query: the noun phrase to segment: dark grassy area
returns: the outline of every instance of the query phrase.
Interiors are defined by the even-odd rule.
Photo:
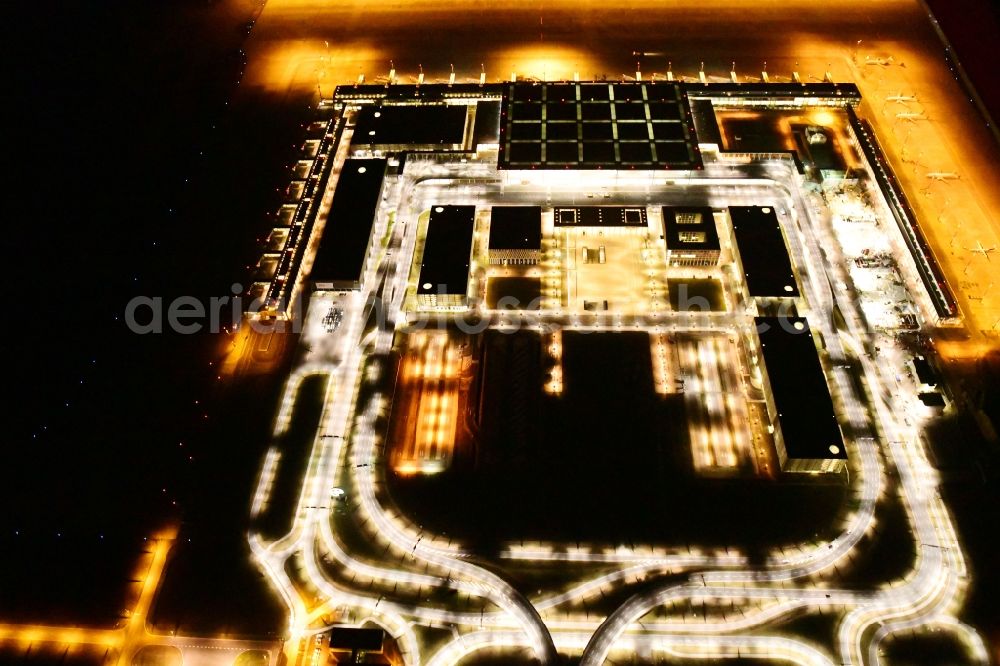
[[[325,375],[312,375],[303,379],[298,391],[287,430],[273,442],[281,454],[270,496],[265,509],[258,518],[255,528],[268,538],[276,539],[288,533],[292,526],[297,503],[302,489],[302,480],[307,468],[323,409],[328,380]]]
[[[819,612],[811,612],[807,614],[793,615],[788,620],[774,624],[774,632],[799,637],[822,646],[832,646],[836,644],[837,629],[841,618],[841,613],[827,610]]]
[[[528,331],[511,335],[485,334],[482,362],[482,397],[476,468],[455,467],[435,477],[390,478],[392,496],[414,521],[435,531],[462,538],[485,555],[504,540],[530,539],[587,542],[733,545],[754,552],[776,543],[798,543],[828,532],[846,497],[845,486],[813,480],[702,479],[691,468],[682,396],[660,397],[653,391],[648,337],[643,333],[563,334],[564,395],[551,397],[542,392],[543,364],[538,336]]]
[[[0,664],[16,664],[26,666],[101,666],[106,663],[106,658],[110,657],[112,653],[103,649],[88,650],[77,647],[69,647],[35,643],[23,648],[7,645],[0,647]]]
[[[916,549],[909,522],[897,488],[894,483],[884,499],[876,507],[876,525],[874,530],[864,536],[853,551],[851,563],[845,568],[838,567],[838,579],[843,586],[860,589],[870,589],[874,586],[899,579],[911,571],[916,561]]]
[[[246,282],[247,265],[256,260],[256,239],[270,224],[266,214],[277,203],[275,188],[287,181],[286,162],[292,159],[306,100],[273,100],[249,91],[237,94],[247,22],[260,5],[252,0],[180,0],[162,3],[115,2],[67,6],[14,19],[34,43],[16,78],[29,74],[16,109],[26,114],[10,152],[16,155],[50,155],[45,178],[30,177],[13,215],[38,221],[26,228],[14,270],[19,297],[33,306],[25,353],[13,354],[11,382],[21,387],[10,411],[17,415],[7,441],[0,525],[0,619],[103,624],[116,621],[141,540],[167,522],[184,521],[172,568],[164,582],[164,606],[189,604],[219,623],[225,601],[263,617],[271,613],[253,599],[263,588],[237,564],[244,551],[249,479],[259,462],[259,447],[240,438],[240,423],[256,405],[226,406],[216,392],[217,339],[210,335],[134,335],[122,324],[125,305],[134,295],[207,297],[228,294],[232,282]],[[199,562],[219,558],[185,588],[173,592],[192,550],[204,546]],[[215,427],[227,410],[235,422]],[[275,406],[271,400],[262,411],[269,420]]]
[[[928,429],[928,437],[942,477],[942,496],[955,519],[973,581],[961,617],[982,631],[989,644],[1000,645],[1000,569],[995,565],[1000,547],[1000,537],[995,529],[1000,501],[1000,454],[995,443],[986,442],[971,416],[961,414],[940,419]],[[999,391],[1000,387],[994,386],[992,391]]]
[[[525,647],[520,649],[496,650],[487,650],[476,652],[461,662],[462,666],[532,666],[538,664],[531,651]],[[560,663],[568,664],[573,662],[566,660]]]
[[[5,567],[18,567],[0,579],[0,618],[6,621],[77,624],[87,626],[104,627],[113,626],[121,619],[123,610],[130,601],[129,584],[145,549],[141,538],[124,538],[112,532],[102,538],[85,530],[66,529],[57,533],[51,533],[40,526],[30,526],[17,534],[4,534],[0,539],[0,552]]]
[[[931,634],[899,635],[883,643],[884,661],[895,666],[922,666],[957,665],[970,663],[964,647],[950,634],[945,632]]]
[[[668,279],[669,298],[672,309],[679,311],[725,311],[726,307],[721,285],[716,279]]]
[[[536,310],[540,308],[541,290],[541,282],[540,278],[522,277],[495,277],[488,280],[486,299],[487,307],[494,308],[525,310]]]

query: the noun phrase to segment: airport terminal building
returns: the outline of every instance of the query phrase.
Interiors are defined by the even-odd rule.
[[[782,471],[814,473],[840,472],[846,467],[847,455],[843,437],[834,409],[826,377],[819,359],[814,338],[805,317],[758,317],[754,319],[764,371],[768,413],[774,432],[775,446]]]
[[[488,248],[490,265],[533,265],[538,263],[541,257],[542,239],[542,210],[540,206],[493,206],[491,210]]]
[[[426,237],[421,258],[416,292],[418,305],[422,308],[442,310],[459,310],[467,308],[469,303],[470,264],[476,212],[476,207],[471,205],[432,206],[427,225]]]

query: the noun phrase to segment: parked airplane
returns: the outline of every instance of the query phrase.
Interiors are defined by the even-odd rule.
[[[867,55],[865,59],[865,64],[867,65],[890,66],[894,64],[894,59],[892,55],[887,58],[883,58],[879,57],[873,58]]]
[[[991,261],[989,255],[997,250],[995,246],[988,247],[984,247],[980,240],[976,242],[976,247],[972,248],[966,248],[971,252],[975,254],[981,254],[988,260],[986,261]]]

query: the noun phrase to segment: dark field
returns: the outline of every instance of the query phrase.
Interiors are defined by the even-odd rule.
[[[98,627],[114,626],[119,620],[123,610],[130,601],[130,584],[144,551],[142,538],[122,539],[112,532],[105,536],[88,534],[86,530],[69,530],[48,534],[37,528],[29,528],[16,535],[3,535],[0,539],[0,549],[5,563],[21,566],[21,576],[6,575],[0,579],[0,618],[16,618],[21,622],[69,623]],[[44,571],[45,575],[27,576],[23,572]],[[81,576],[80,571],[85,569],[87,576]],[[37,563],[48,565],[43,570]]]
[[[670,303],[672,308],[679,311],[725,311],[726,307],[721,284],[715,279],[668,279],[668,286]]]
[[[486,299],[487,308],[495,308],[529,310],[536,310],[540,308],[541,288],[541,282],[539,278],[522,277],[495,277],[488,280]]]
[[[273,444],[281,453],[269,500],[257,521],[255,527],[265,538],[276,539],[288,533],[292,527],[295,509],[302,489],[302,480],[306,470],[321,418],[328,383],[326,375],[311,375],[303,379],[299,387],[288,428],[283,434],[275,438]]]
[[[34,180],[46,191],[19,198],[27,210],[14,213],[36,221],[15,260],[16,290],[32,310],[27,352],[15,354],[10,381],[22,387],[11,410],[18,415],[6,442],[0,518],[0,620],[113,624],[122,609],[141,540],[166,523],[181,523],[179,542],[166,575],[156,620],[191,628],[200,612],[206,631],[220,626],[241,633],[280,625],[280,612],[245,559],[245,536],[251,484],[263,452],[276,403],[272,390],[258,386],[228,392],[216,379],[218,339],[210,335],[134,335],[122,323],[126,302],[135,295],[210,297],[229,294],[232,282],[245,282],[279,195],[275,190],[287,182],[308,101],[299,97],[272,98],[240,87],[246,24],[260,4],[250,0],[183,1],[164,3],[112,3],[70,7],[25,18],[21,31],[49,46],[25,56],[24,67],[38,76],[19,110],[28,117],[12,149],[24,155],[59,155],[46,161],[46,178]]]
[[[284,627],[284,608],[251,560],[247,536],[250,503],[260,465],[268,444],[282,380],[280,376],[242,379],[241,385],[231,387],[220,400],[219,415],[211,439],[219,444],[209,450],[210,457],[192,480],[191,507],[170,557],[150,621],[158,631],[194,634],[274,635]]]
[[[34,644],[29,647],[21,648],[9,646],[0,647],[0,663],[7,664],[16,664],[24,666],[101,666],[106,663],[106,656],[111,653],[106,653],[104,649],[73,647]]]
[[[752,479],[716,480],[697,478],[691,468],[682,395],[662,398],[653,391],[646,333],[563,334],[565,394],[557,397],[542,393],[543,366],[539,338],[529,331],[508,335],[487,332],[483,337],[485,374],[481,377],[484,400],[478,429],[476,465],[455,467],[434,477],[392,478],[389,485],[394,498],[415,523],[468,540],[472,546],[486,552],[504,540],[531,539],[583,542],[732,545],[754,550],[778,543],[796,543],[828,532],[846,497],[845,486],[820,482],[778,482]]]

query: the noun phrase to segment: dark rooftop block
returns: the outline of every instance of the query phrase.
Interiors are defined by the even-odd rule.
[[[827,383],[807,320],[796,317],[759,317],[754,319],[761,343],[762,353],[788,459],[846,460],[846,452]]]
[[[542,125],[538,123],[526,123],[518,122],[512,124],[509,135],[511,140],[540,140],[542,135]]]
[[[543,98],[543,86],[529,83],[513,86],[514,90],[513,101],[541,101]]]
[[[713,210],[709,207],[671,207],[663,206],[662,211],[664,226],[666,247],[675,250],[681,249],[698,250],[719,250],[720,246],[718,232],[714,221]]]
[[[697,138],[699,143],[706,143],[715,144],[721,147],[723,144],[721,134],[712,101],[708,99],[692,99],[690,102]]]
[[[546,124],[546,140],[566,140],[575,141],[578,137],[578,124],[571,122],[563,123],[554,122]],[[608,137],[610,139],[610,132]]]
[[[575,101],[577,98],[577,88],[576,84],[570,83],[565,84],[559,83],[551,83],[545,86],[546,96],[546,101]]]
[[[609,104],[593,103],[585,103],[581,105],[581,116],[583,120],[592,121],[610,121],[611,117],[611,108]]]
[[[387,164],[387,159],[347,159],[344,164],[339,177],[319,248],[313,264],[311,278],[316,285],[326,288],[357,288],[360,284],[375,217],[379,206]]]
[[[610,90],[608,84],[604,83],[585,83],[580,85],[580,99],[594,101],[606,101],[610,99]]]
[[[919,401],[927,407],[938,408],[943,407],[947,404],[944,398],[939,392],[922,392],[918,394]]]
[[[543,105],[536,103],[522,103],[516,102],[511,104],[510,109],[510,119],[516,121],[522,121],[529,120],[540,121],[542,118]]]
[[[558,227],[640,227],[647,224],[646,210],[644,206],[580,206],[578,207],[555,207],[554,212],[554,224]]]
[[[583,142],[583,161],[590,163],[614,163],[615,159],[614,144],[609,142]]]
[[[617,125],[619,140],[626,140],[628,141],[641,140],[649,142],[649,125],[644,122],[624,122]]]
[[[612,93],[615,100],[627,101],[634,100],[643,100],[644,96],[643,91],[644,85],[636,82],[624,82],[611,84]]]
[[[932,386],[936,386],[938,382],[937,375],[928,360],[922,356],[915,356],[912,361],[917,377],[921,384]]]
[[[511,143],[507,150],[507,160],[513,164],[533,165],[541,163],[542,145],[539,143]]]
[[[417,294],[460,295],[467,293],[476,207],[471,205],[443,205],[432,207],[424,247],[417,290]]]
[[[578,160],[578,144],[575,142],[557,143],[550,142],[546,144],[546,163],[560,162],[567,163],[576,163]]]
[[[762,298],[787,298],[799,296],[799,291],[785,241],[773,207],[745,206],[730,206],[729,210],[733,225],[734,235],[750,296]]]
[[[469,107],[464,105],[364,105],[357,112],[354,134],[352,140],[352,145],[413,145],[446,147],[463,145]]]
[[[653,134],[654,138],[661,141],[683,141],[685,138],[684,127],[681,123],[665,122],[652,123]]]
[[[671,101],[667,102],[651,102],[648,104],[650,116],[652,120],[674,121],[682,119],[683,109],[682,105],[676,101]]]
[[[545,115],[547,120],[577,120],[577,105],[574,100],[573,102],[555,102],[546,104],[545,109]]]
[[[675,165],[682,167],[686,167],[690,165],[691,161],[689,148],[687,144],[683,142],[664,142],[656,141],[655,145],[657,156],[657,161],[661,163]]]
[[[645,85],[646,91],[646,99],[652,101],[677,101],[680,99],[679,88],[672,83],[661,83],[659,84],[651,83]]]
[[[639,102],[615,102],[614,108],[616,120],[646,120],[646,108],[640,100]]]
[[[335,627],[330,630],[330,648],[336,650],[360,650],[378,652],[382,650],[385,634],[384,630],[380,629],[347,627]]]
[[[438,101],[457,98],[466,99],[481,97],[498,97],[503,93],[502,84],[492,84],[480,85],[476,83],[436,84],[413,85],[397,83],[389,86],[382,84],[350,84],[337,86],[333,97],[338,100],[384,100],[401,101]]]
[[[489,238],[489,250],[521,249],[536,250],[541,248],[541,206],[492,206]]]
[[[477,102],[476,107],[475,120],[473,132],[473,139],[474,145],[495,144],[499,143],[500,129],[500,114],[501,100],[482,100]]]
[[[654,84],[642,82],[622,83],[536,83],[521,82],[505,84],[506,90],[501,110],[501,141],[498,168],[558,168],[701,169],[700,155],[693,142],[694,130],[685,96],[677,83]],[[521,142],[540,142],[544,141],[572,141],[577,143],[577,155],[567,145],[534,150],[517,146]],[[645,145],[630,145],[638,141]]]
[[[648,143],[621,143],[619,146],[619,153],[620,159],[623,164],[633,163],[638,164],[648,163],[652,158],[652,149]]]
[[[613,137],[613,126],[609,123],[604,123],[586,122],[582,124],[582,138],[585,140],[611,140]]]

